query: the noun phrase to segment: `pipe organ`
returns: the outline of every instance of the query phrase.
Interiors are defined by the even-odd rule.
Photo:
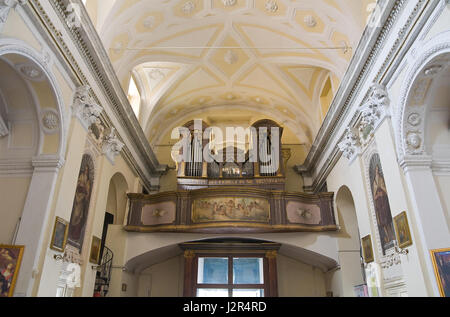
[[[281,155],[281,141],[283,128],[273,121],[269,120],[259,120],[250,127],[245,144],[239,144],[232,146],[223,143],[218,144],[214,138],[214,129],[209,128],[203,121],[201,126],[192,121],[185,124],[184,128],[189,129],[190,135],[184,148],[187,153],[183,156],[184,160],[178,164],[177,171],[178,188],[182,190],[188,190],[221,186],[249,186],[269,189],[284,190],[285,178],[285,169]],[[206,153],[210,153],[209,157],[205,158]]]

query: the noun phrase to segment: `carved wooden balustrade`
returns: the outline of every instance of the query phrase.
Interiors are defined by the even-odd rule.
[[[333,207],[333,193],[322,193],[315,195],[245,187],[225,187],[221,188],[211,188],[188,191],[166,192],[151,195],[137,194],[128,194],[129,200],[129,212],[125,229],[129,231],[146,232],[190,232],[223,233],[274,232],[325,231],[337,230]]]

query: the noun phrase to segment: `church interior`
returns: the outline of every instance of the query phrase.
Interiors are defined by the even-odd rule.
[[[450,0],[0,0],[0,297],[449,297],[450,291]]]

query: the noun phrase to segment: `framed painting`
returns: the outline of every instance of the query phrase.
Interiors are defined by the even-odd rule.
[[[24,246],[18,246],[0,245],[0,297],[13,297],[14,290],[19,272],[23,255],[24,250]]]
[[[51,242],[50,248],[55,251],[64,252],[68,236],[69,227],[69,223],[65,220],[59,217],[56,217]]]
[[[362,238],[362,245],[363,255],[365,263],[370,263],[374,261],[374,257],[373,253],[371,237],[372,236],[368,235]]]
[[[394,224],[397,237],[398,245],[400,248],[404,248],[409,246],[412,245],[412,240],[408,222],[407,218],[406,211],[404,211],[398,215],[394,217]]]
[[[92,241],[89,260],[90,262],[95,264],[99,264],[100,258],[101,240],[101,239],[95,236],[93,236]]]
[[[440,293],[441,297],[450,297],[450,248],[446,248],[444,249],[436,249],[430,251],[432,259],[434,270]]]

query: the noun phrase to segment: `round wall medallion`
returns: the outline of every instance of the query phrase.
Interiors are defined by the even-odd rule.
[[[45,111],[42,117],[42,122],[45,132],[50,133],[56,132],[59,128],[59,118],[56,112],[52,110],[48,110],[46,111]]]
[[[45,78],[42,72],[37,66],[30,64],[19,64],[21,65],[17,65],[17,67],[21,73],[26,79],[34,81],[41,81]]]
[[[416,113],[411,113],[408,117],[408,123],[413,126],[418,126],[421,122],[421,118],[420,114]]]
[[[418,133],[416,132],[412,132],[408,134],[407,139],[407,143],[409,147],[415,150],[419,149],[421,145],[422,141],[422,140]]]

